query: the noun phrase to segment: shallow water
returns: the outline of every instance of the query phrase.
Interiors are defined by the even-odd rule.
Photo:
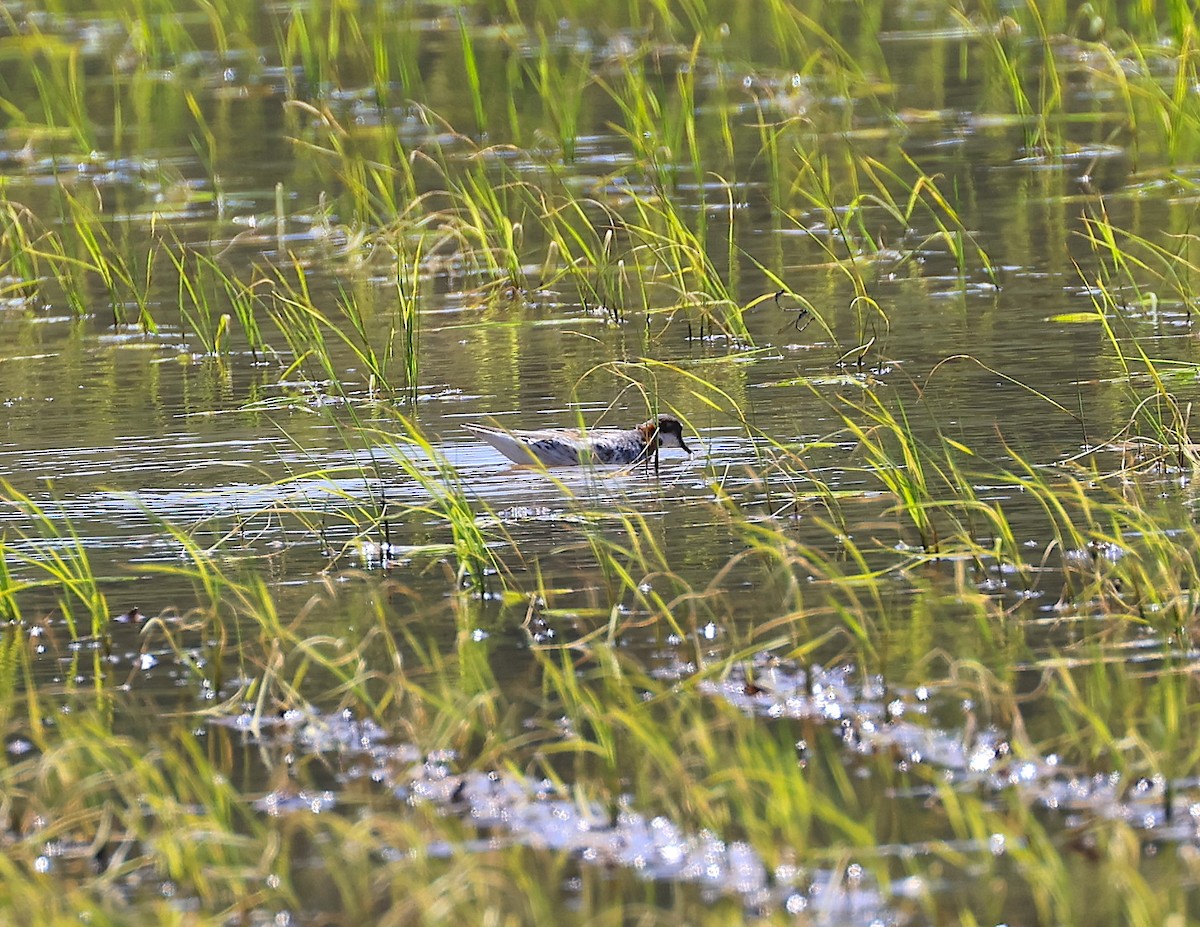
[[[7,44],[35,28],[78,53],[87,77],[87,151],[64,113],[0,133],[4,196],[61,232],[63,193],[88,200],[142,275],[154,327],[114,323],[108,292],[95,274],[82,276],[90,311],[80,318],[53,284],[0,304],[0,477],[41,505],[59,537],[32,545],[27,511],[0,510],[13,577],[40,575],[16,555],[83,548],[118,620],[103,644],[67,631],[60,589],[48,583],[23,594],[23,614],[37,629],[32,680],[69,702],[106,679],[119,681],[115,728],[135,738],[158,730],[163,714],[197,712],[237,692],[236,676],[214,692],[188,662],[206,660],[214,642],[182,622],[174,647],[145,618],[186,616],[200,597],[169,524],[265,578],[280,615],[305,615],[305,632],[353,641],[372,627],[371,604],[381,599],[449,655],[474,646],[488,660],[498,688],[542,727],[560,706],[537,703],[541,672],[529,648],[572,642],[611,625],[616,646],[662,686],[694,683],[707,702],[796,736],[796,764],[807,769],[809,738],[838,758],[863,816],[897,821],[889,839],[859,850],[892,874],[864,871],[830,822],[814,827],[812,846],[762,849],[732,820],[728,833],[693,832],[664,809],[588,805],[584,772],[563,764],[560,783],[527,778],[492,755],[425,756],[403,735],[329,700],[312,717],[241,709],[194,721],[258,815],[342,813],[369,804],[355,792],[366,781],[386,793],[385,809],[427,835],[433,860],[524,853],[557,861],[563,909],[590,912],[640,896],[649,910],[694,912],[716,898],[730,910],[809,923],[938,923],[964,908],[1032,924],[1041,915],[1031,888],[988,902],[972,880],[973,856],[1007,857],[1006,837],[952,827],[937,807],[943,792],[977,796],[989,811],[1020,803],[1064,842],[1099,821],[1126,821],[1165,855],[1195,847],[1197,787],[1188,768],[1171,783],[1045,755],[1013,756],[1018,735],[1053,744],[1059,703],[1038,699],[1040,684],[1071,658],[1086,672],[1196,658],[1190,639],[1167,640],[1151,627],[1111,626],[1103,609],[1063,605],[1064,571],[1049,565],[1030,589],[998,564],[925,557],[845,425],[844,409],[873,393],[904,408],[918,440],[952,439],[999,467],[1052,466],[1120,434],[1132,415],[1130,379],[1101,325],[1070,318],[1093,309],[1094,284],[1111,271],[1084,238],[1100,194],[1112,224],[1184,251],[1196,202],[1194,168],[1176,170],[1151,136],[1129,145],[1118,103],[1079,43],[1016,46],[1039,63],[1043,52],[1069,75],[1050,153],[1030,144],[1029,128],[985,82],[988,47],[951,15],[908,8],[867,29],[847,6],[839,35],[863,48],[851,87],[796,67],[793,46],[760,40],[752,13],[738,3],[711,13],[727,27],[689,63],[690,40],[655,48],[651,78],[673,105],[676,72],[696,70],[699,179],[681,145],[656,179],[615,126],[627,117],[594,81],[583,92],[573,159],[562,160],[533,77],[513,70],[543,54],[535,33],[480,8],[463,20],[479,61],[489,133],[476,133],[457,18],[438,6],[378,4],[361,27],[396,52],[394,84],[373,86],[360,59],[329,75],[280,61],[273,38],[288,4],[243,11],[230,47],[218,48],[204,16],[182,16],[178,49],[137,54],[122,16],[81,3],[49,15],[16,5],[7,12]],[[331,314],[349,290],[368,308],[365,331],[386,338],[396,280],[359,253],[349,197],[318,132],[316,110],[326,110],[364,150],[393,135],[412,147],[435,142],[460,167],[489,142],[495,179],[578,191],[632,225],[636,198],[669,194],[682,216],[705,216],[707,251],[746,312],[747,338],[714,334],[671,305],[660,277],[614,319],[565,278],[539,287],[483,278],[450,237],[424,255],[419,290],[419,380],[408,399],[377,396],[353,351],[331,343],[337,384],[300,363],[264,319],[269,352],[255,355],[236,325],[228,353],[208,355],[161,249],[179,241],[201,245],[246,279],[300,261],[317,303]],[[885,575],[863,609],[878,624],[888,677],[856,665],[842,636],[797,659],[770,654],[763,625],[810,606],[812,639],[843,626],[822,578],[795,566],[797,593],[745,555],[756,520],[841,562],[813,477],[841,500],[846,532]],[[461,427],[474,420],[526,428],[639,423],[651,405],[678,410],[695,432],[693,457],[664,450],[658,472],[541,472],[511,466]],[[805,159],[851,153],[908,177],[910,159],[945,192],[992,269],[970,257],[961,268],[934,219],[917,209],[904,225],[878,205],[863,208],[850,244],[796,184]],[[498,581],[457,611],[451,535],[397,457],[398,412],[410,418],[452,466],[519,594],[504,598]],[[1193,398],[1198,355],[1190,303],[1164,286],[1154,300],[1129,286],[1118,341],[1174,365],[1181,404]],[[606,4],[557,21],[548,48],[615,82],[646,37]],[[1051,542],[1040,503],[1011,481],[975,485],[977,497],[1000,506],[1032,563]],[[634,596],[596,562],[595,544],[633,544],[616,512],[635,513],[657,549]],[[33,112],[39,94],[20,55],[0,58],[4,97]],[[758,116],[790,125],[775,179],[756,145]],[[989,704],[961,665],[1009,681],[1022,709]],[[531,225],[522,249],[526,282],[544,280],[547,245]],[[1188,525],[1187,473],[1161,480],[1162,506]],[[280,785],[274,751],[334,765]],[[646,619],[645,596],[682,593],[672,627]],[[341,510],[388,503],[388,531],[367,530]],[[432,808],[464,827],[455,845],[419,816]],[[631,265],[646,257],[617,226],[612,241]],[[718,679],[698,677],[733,652],[750,654]],[[774,465],[784,447],[801,453],[807,473]],[[416,187],[435,190],[439,177],[417,161]],[[422,120],[414,100],[468,136]],[[814,308],[802,313],[762,266]],[[978,619],[988,608],[1006,616],[1001,631]],[[1173,872],[1147,850],[1144,873]],[[720,118],[730,119],[733,154],[721,143]],[[1175,165],[1198,140],[1183,132]],[[313,890],[312,910],[338,903]],[[648,902],[641,878],[664,888]],[[878,309],[855,295],[854,274]],[[135,904],[155,893],[130,886]],[[919,861],[936,843],[939,864]]]

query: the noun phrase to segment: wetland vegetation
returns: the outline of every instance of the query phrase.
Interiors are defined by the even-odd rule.
[[[1195,494],[1200,175],[1200,55],[1194,2],[894,0],[637,3],[515,0],[459,4],[346,0],[55,0],[0,8],[0,401],[0,729],[0,919],[28,924],[1185,924],[1200,917],[1199,544]],[[694,456],[626,470],[512,468],[461,426],[630,426],[662,412],[679,417]]]

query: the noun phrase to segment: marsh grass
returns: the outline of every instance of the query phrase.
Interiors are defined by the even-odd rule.
[[[0,243],[5,279],[5,291],[25,300],[49,302],[63,297],[74,315],[81,316],[91,311],[84,294],[85,287],[81,277],[94,266],[87,262],[68,257],[67,246],[62,236],[53,229],[45,227],[30,208],[8,200],[3,206],[4,228]]]
[[[215,258],[180,245],[164,248],[177,277],[178,310],[184,325],[190,328],[190,334],[198,340],[204,354],[215,355],[228,354],[233,348],[231,327],[234,320],[240,325],[241,339],[257,364],[268,350],[258,318],[266,312],[256,291],[260,281],[248,283],[241,280]]]
[[[56,601],[59,615],[72,637],[86,635],[98,639],[105,631],[109,615],[107,603],[99,578],[95,575],[85,541],[77,534],[61,505],[49,497],[44,504],[23,493],[5,481],[0,484],[0,494],[7,508],[18,511],[29,525],[4,538],[5,560],[23,566],[29,573],[29,579],[18,580],[6,569],[4,593],[15,603],[26,591],[41,589],[49,590]]]
[[[537,25],[537,44],[535,53],[526,55],[523,47],[514,47],[514,54],[520,57],[521,72],[535,89],[544,109],[544,114],[560,147],[563,161],[567,164],[574,162],[582,115],[588,89],[593,80],[594,62],[588,54],[573,50],[556,48],[544,25]]]
[[[854,138],[860,104],[889,118],[883,4],[865,3],[855,28],[824,7],[768,3],[771,53],[802,71],[765,75],[803,99],[737,94],[738,63],[703,4],[650,5],[647,29],[606,52],[563,44],[559,20],[596,15],[571,3],[499,4],[436,22],[386,24],[383,6],[293,4],[256,14],[219,2],[178,17],[172,4],[151,0],[105,15],[126,25],[129,57],[108,61],[116,83],[152,80],[204,46],[224,62],[259,28],[280,86],[296,172],[326,183],[340,242],[288,243],[245,263],[114,218],[104,191],[66,182],[66,166],[105,143],[85,97],[80,49],[14,8],[2,14],[28,56],[31,99],[2,102],[38,145],[55,143],[49,214],[7,199],[0,213],[0,259],[6,293],[95,315],[88,292],[98,282],[115,326],[164,331],[161,269],[169,268],[184,333],[230,369],[271,360],[294,408],[320,412],[356,463],[333,467],[293,444],[306,467],[264,476],[270,503],[186,525],[144,513],[175,558],[136,569],[191,597],[132,628],[111,620],[113,584],[66,504],[5,484],[0,600],[0,719],[9,749],[0,772],[5,816],[2,911],[40,923],[230,923],[285,911],[318,922],[458,923],[648,921],[740,924],[748,910],[790,923],[784,896],[713,899],[668,874],[657,884],[497,824],[483,852],[462,787],[423,806],[414,783],[470,773],[550,794],[613,828],[633,814],[750,852],[782,887],[791,878],[895,920],[1165,924],[1198,883],[1185,831],[1200,755],[1193,742],[1200,541],[1179,488],[1196,470],[1187,362],[1146,342],[1148,309],[1194,310],[1195,238],[1186,219],[1162,239],[1122,225],[1085,185],[1086,313],[1117,373],[1121,420],[1093,446],[1083,417],[1031,385],[1024,392],[1087,446],[1063,460],[1042,461],[1000,432],[992,450],[943,429],[935,392],[950,363],[936,364],[917,390],[885,379],[898,324],[880,289],[907,275],[922,282],[921,255],[952,268],[956,287],[999,282],[994,242],[948,178],[909,156],[884,161]],[[433,276],[470,307],[524,318],[545,290],[564,308],[635,333],[575,384],[617,383],[615,405],[671,409],[695,425],[736,429],[752,479],[698,468],[597,499],[547,479],[556,543],[541,546],[506,521],[445,456],[417,399],[436,378],[424,349]],[[1071,149],[1061,35],[1090,30],[1088,74],[1116,89],[1116,113],[1135,119],[1142,147],[1182,161],[1195,144],[1195,33],[1183,0],[1162,9],[1033,3],[1014,10],[940,11],[982,44],[959,61],[984,111],[1016,120],[1027,153],[1050,163]],[[789,293],[800,270],[799,303],[828,366],[857,368],[853,399],[813,380],[829,414],[816,440],[761,430],[750,398],[677,347],[717,334],[753,364],[755,287]],[[204,84],[178,72],[196,163],[224,221],[231,207],[228,138]],[[315,574],[293,595],[247,524],[285,525]],[[448,46],[463,87],[455,126],[433,105],[442,77],[413,63],[425,39]],[[487,83],[497,35],[542,107],[533,121]],[[621,157],[582,183],[572,175],[602,109]],[[686,480],[684,531],[718,534],[723,558],[694,563],[667,536]],[[769,231],[802,233],[802,248],[750,249],[742,208],[762,197]],[[841,304],[808,287],[817,269],[839,280]],[[165,720],[148,739],[124,729],[138,711]],[[385,732],[327,740],[350,720]],[[837,450],[838,472],[813,468],[811,456]],[[286,228],[284,187],[274,185],[274,223]],[[1087,800],[1062,814],[1064,779]],[[171,689],[156,689],[155,660],[170,663]],[[376,551],[359,572],[346,566],[354,549]]]
[[[290,362],[280,378],[285,379],[299,371],[310,384],[325,383],[335,390],[339,389],[341,357],[348,356],[365,380],[360,384],[369,400],[388,398],[415,399],[419,389],[419,299],[421,252],[419,244],[411,261],[403,252],[394,252],[392,293],[365,288],[352,281],[337,281],[335,298],[330,306],[310,288],[310,272],[300,259],[294,258],[290,267],[272,267],[251,285],[222,278],[246,330],[261,347],[263,340],[254,311],[261,306],[287,345]]]
[[[3,231],[0,235],[0,253],[3,257],[2,271],[4,282],[3,294],[6,298],[13,296],[27,300],[36,298],[42,282],[42,271],[35,246],[33,231],[37,218],[26,208],[16,203],[6,202],[2,211]]]
[[[457,586],[480,593],[498,591],[497,584],[503,589],[509,569],[496,551],[495,544],[480,527],[481,516],[487,513],[480,503],[471,498],[457,471],[414,423],[406,417],[398,416],[399,432],[375,432],[376,436],[382,439],[394,463],[398,464],[405,475],[423,488],[430,496],[430,505],[420,507],[418,511],[435,516],[450,532],[455,552],[455,579]],[[500,542],[509,540],[501,535]]]
[[[280,710],[304,713],[324,703],[383,720],[395,717],[422,750],[454,750],[469,768],[516,768],[572,787],[581,806],[644,808],[689,831],[718,833],[756,849],[768,867],[790,866],[799,847],[808,868],[837,871],[853,863],[886,888],[897,875],[880,843],[911,838],[872,811],[854,776],[887,783],[936,782],[938,773],[919,767],[900,775],[890,750],[859,753],[853,777],[837,758],[848,736],[842,724],[819,715],[768,721],[719,693],[769,699],[777,670],[795,662],[813,674],[822,661],[857,666],[864,680],[881,675],[891,693],[912,693],[929,668],[902,669],[891,641],[930,631],[919,598],[902,617],[886,584],[895,569],[921,569],[911,554],[883,568],[869,565],[880,553],[848,543],[804,545],[784,525],[732,514],[772,583],[784,583],[782,615],[756,628],[752,638],[713,649],[697,631],[724,613],[722,576],[697,590],[672,573],[652,523],[630,511],[615,532],[582,532],[613,602],[627,601],[634,616],[590,634],[531,648],[538,690],[533,727],[525,719],[531,694],[501,685],[487,649],[471,641],[476,607],[462,597],[451,598],[456,647],[449,653],[416,623],[398,619],[381,596],[354,643],[312,629],[323,596],[345,595],[332,585],[289,616],[254,571],[237,576],[178,529],[164,523],[190,563],[164,570],[195,582],[201,606],[183,621],[155,617],[142,632],[147,644],[164,639],[180,661],[223,697],[198,717],[244,712],[244,726],[268,742]],[[99,876],[72,876],[71,902],[104,908],[103,881],[140,872],[169,882],[209,910],[232,910],[236,904],[308,904],[350,913],[377,907],[411,911],[399,887],[426,870],[419,860],[367,885],[348,872],[336,878],[334,893],[312,898],[300,884],[301,869],[346,840],[381,851],[396,840],[462,839],[461,825],[453,815],[430,817],[364,794],[354,800],[371,810],[371,825],[340,815],[261,816],[211,763],[224,764],[215,730],[198,742],[193,723],[172,727],[148,746],[129,742],[89,714],[55,728],[55,744],[5,769],[6,793],[36,809],[49,824],[17,842],[9,864],[32,874],[37,849],[67,834],[109,863]],[[1132,677],[1098,644],[1094,660],[1086,649],[1042,659],[1043,685],[1060,718],[1049,734],[1044,718],[1031,731],[1016,727],[1020,750],[1123,775],[1182,777],[1198,760],[1180,732],[1194,707],[1177,671]],[[1117,492],[1107,499],[1080,481],[1069,498],[1060,476],[1032,469],[1027,490],[1046,494],[1048,515],[1061,522],[1059,549],[1085,541],[1133,545],[1119,561],[1081,561],[1063,600],[1090,609],[1107,600],[1108,619],[1119,630],[1129,609],[1157,614],[1171,595],[1163,579],[1175,574],[1182,594],[1194,574],[1164,560],[1165,550],[1135,548],[1155,542],[1151,508]],[[921,839],[935,858],[1013,878],[1008,862],[986,850],[998,833],[1013,843],[1022,887],[1048,917],[1070,918],[1084,902],[1031,797],[1012,793],[1003,802],[942,785],[943,823]],[[478,560],[489,549],[451,471],[412,466],[405,473],[430,487],[430,508],[461,536],[459,577],[496,570]],[[620,646],[621,639],[656,625],[688,642],[696,671],[659,677]],[[944,682],[947,694],[974,691],[992,724],[1019,711],[1012,680],[983,672],[973,687],[965,664]],[[975,595],[973,627],[994,646],[1007,619],[995,598]],[[411,423],[403,423],[394,460],[405,467],[413,449],[436,461],[436,452]],[[306,764],[275,767],[280,797],[310,781]],[[468,854],[434,867],[443,877],[475,879],[481,862]],[[493,861],[501,873],[529,862],[516,848]],[[1156,734],[1143,727],[1147,711],[1174,719]],[[29,651],[22,649],[2,678],[19,679]],[[203,666],[190,655],[196,639],[212,640]],[[1128,905],[1148,903],[1142,881],[1124,874],[1136,890]],[[926,485],[929,500],[941,501],[952,481]],[[1102,840],[1130,838],[1115,824],[1099,826]],[[1185,595],[1158,627],[1178,626]],[[235,687],[224,686],[212,667],[228,663]],[[942,556],[969,539],[944,533]],[[1133,729],[1146,743],[1131,756],[1126,734]],[[209,837],[201,850],[190,837],[199,825]],[[1024,653],[1021,637],[1008,636],[1003,647]],[[1136,520],[1126,527],[1104,521],[1122,513]],[[265,872],[282,877],[273,888],[260,887]],[[723,687],[753,665],[749,682]],[[968,569],[957,580],[970,590],[977,580]],[[480,904],[465,887],[456,904]],[[187,808],[209,808],[200,824]],[[129,802],[128,795],[154,795],[153,802]],[[555,905],[539,893],[530,904]],[[13,876],[32,891],[29,874]],[[83,750],[84,738],[106,748]]]

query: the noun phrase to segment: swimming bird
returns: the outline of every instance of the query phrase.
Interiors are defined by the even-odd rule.
[[[509,459],[520,464],[531,464],[549,467],[574,466],[591,463],[628,465],[648,460],[661,447],[680,448],[690,455],[691,451],[684,442],[682,423],[670,415],[660,415],[629,430],[611,429],[582,430],[578,429],[508,430],[477,424],[466,424],[464,428],[480,437]]]

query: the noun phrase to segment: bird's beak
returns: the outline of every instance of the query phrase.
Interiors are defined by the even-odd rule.
[[[687,446],[683,439],[682,435],[680,435],[679,440],[680,446],[689,456],[692,454],[692,450]]]

